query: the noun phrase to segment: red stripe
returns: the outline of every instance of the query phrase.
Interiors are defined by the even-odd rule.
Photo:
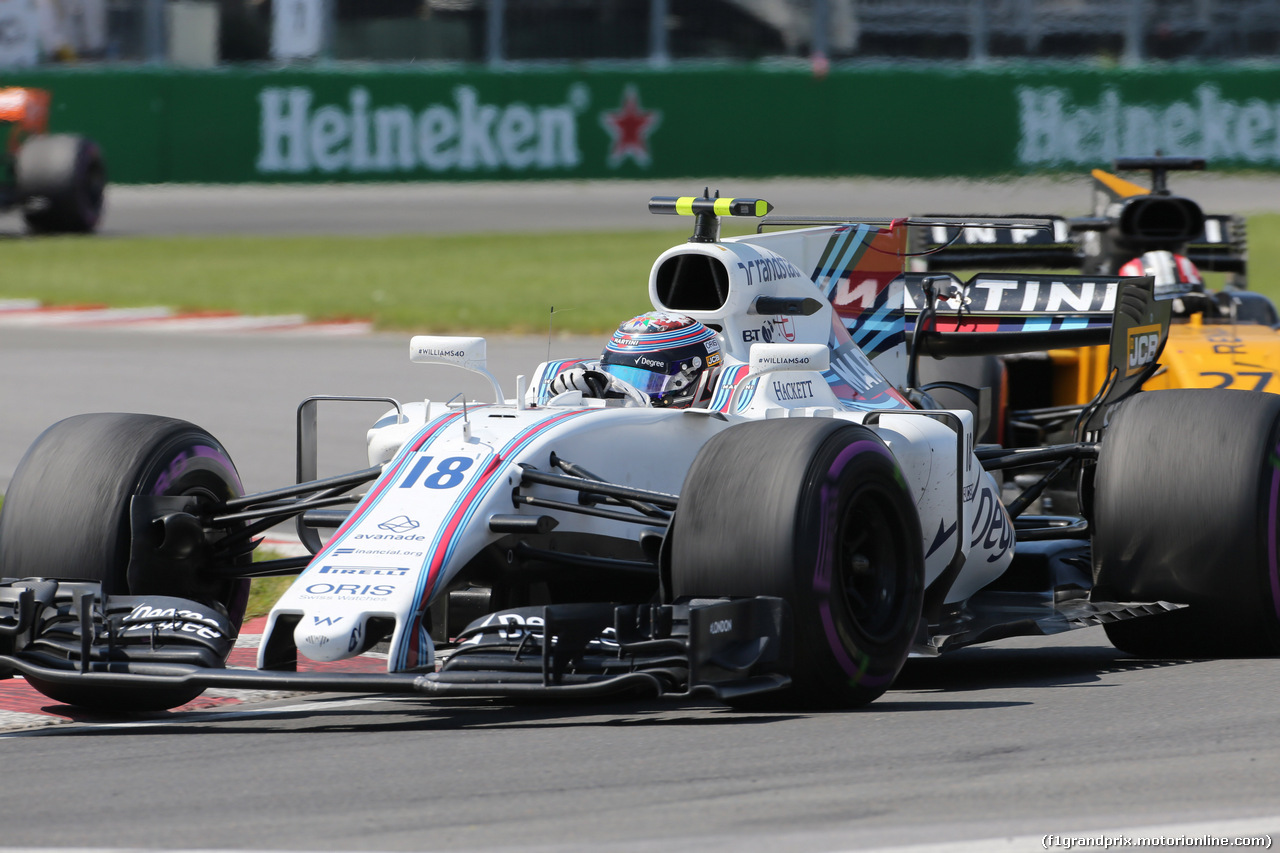
[[[356,508],[339,528],[324,549],[316,555],[312,562],[327,554],[330,549],[339,543],[342,537],[359,519],[397,477],[399,472],[408,461],[410,453],[415,452],[446,425],[461,416],[461,412],[441,417],[428,432],[421,435],[400,457],[399,461],[389,474],[385,473],[377,485]]]
[[[543,431],[568,418],[575,417],[587,413],[583,411],[574,411],[558,415],[527,428],[506,444],[491,460],[486,470],[479,476],[447,522],[438,546],[433,553],[426,583],[422,594],[415,606],[415,611],[422,612],[432,593],[453,537],[470,507],[471,503],[496,473],[505,467],[505,461],[509,455]],[[421,656],[419,624],[412,625],[412,638],[407,656],[406,665],[410,670],[417,666]]]
[[[935,330],[941,332],[992,332],[999,331],[999,323],[980,323],[972,321],[945,321],[939,320],[935,326]]]

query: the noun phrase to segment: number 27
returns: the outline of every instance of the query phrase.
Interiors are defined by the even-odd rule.
[[[1252,390],[1261,392],[1265,389],[1274,373],[1269,372],[1262,372],[1242,371],[1236,374],[1240,377],[1255,377],[1255,382]],[[1224,372],[1201,372],[1201,377],[1215,377],[1219,379],[1219,384],[1211,387],[1215,389],[1231,388],[1235,383],[1236,375]]]

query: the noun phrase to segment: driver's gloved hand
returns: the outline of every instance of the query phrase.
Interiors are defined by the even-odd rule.
[[[548,386],[551,396],[573,390],[580,391],[584,397],[614,400],[626,400],[625,405],[636,406],[650,406],[649,398],[632,386],[620,379],[602,371],[590,368],[575,367],[558,374]]]
[[[549,389],[552,396],[569,391],[576,390],[581,392],[584,397],[605,398],[610,388],[610,377],[601,371],[587,368],[575,367],[559,374],[550,382]]]

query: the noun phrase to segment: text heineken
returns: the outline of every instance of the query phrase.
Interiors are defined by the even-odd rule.
[[[1196,88],[1192,98],[1164,104],[1126,103],[1115,88],[1105,88],[1095,105],[1072,104],[1070,91],[1054,87],[1017,89],[1021,135],[1017,155],[1022,165],[1101,164],[1117,156],[1149,155],[1156,153],[1205,156],[1214,162],[1234,161],[1259,165],[1280,163],[1280,101],[1264,101],[1257,97],[1238,102],[1223,97],[1218,87],[1204,83]]]
[[[362,86],[350,88],[346,107],[334,104],[314,106],[314,93],[309,87],[265,88],[260,93],[260,149],[256,169],[263,174],[362,174],[425,171],[436,173],[574,169],[581,161],[577,135],[577,116],[589,98],[583,86],[572,86],[566,104],[538,107],[515,101],[504,106],[483,103],[475,87],[460,84],[452,90],[452,103],[433,103],[417,111],[405,104],[372,106],[370,92]]]

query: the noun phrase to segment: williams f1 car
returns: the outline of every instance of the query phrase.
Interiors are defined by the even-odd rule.
[[[1036,219],[773,217],[762,199],[654,198],[651,211],[692,215],[693,239],[660,255],[648,276],[652,312],[622,324],[598,356],[540,364],[508,394],[487,368],[484,338],[417,336],[409,357],[433,370],[474,370],[493,385],[489,401],[388,403],[367,434],[368,468],[317,480],[317,407],[343,403],[314,397],[298,408],[298,484],[246,496],[228,452],[202,428],[153,415],[85,414],[56,423],[35,440],[13,477],[0,519],[0,675],[19,675],[54,700],[98,708],[140,711],[178,706],[211,687],[570,699],[615,694],[714,697],[732,706],[857,707],[883,694],[911,655],[932,656],[988,640],[1102,624],[1119,647],[1143,656],[1272,654],[1280,648],[1280,587],[1275,530],[1280,510],[1280,396],[1233,390],[1141,390],[1158,369],[1172,308],[1149,277],[1088,279],[1113,290],[1109,381],[1062,444],[1012,450],[980,442],[971,410],[937,408],[915,378],[927,354],[1032,348],[1078,335],[1046,313],[1044,330],[969,335],[919,325],[908,346],[903,268],[910,229],[942,227],[1054,228]],[[1002,501],[1005,474],[1042,465],[1079,469],[1084,511],[1077,517],[1036,516],[1026,511],[1043,480]],[[267,618],[255,669],[225,667],[243,612],[248,577],[297,574]],[[261,532],[293,518],[311,555],[254,563],[250,557]],[[379,649],[386,672],[299,671],[299,659],[334,663]],[[721,216],[763,216],[756,234],[720,239]],[[950,282],[942,276],[920,282],[928,294]]]

